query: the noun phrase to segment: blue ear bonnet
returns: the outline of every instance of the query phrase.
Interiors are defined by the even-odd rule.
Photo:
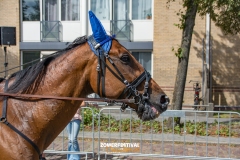
[[[93,35],[92,35],[88,38],[88,42],[93,52],[98,56],[99,54],[103,54],[103,52],[108,53],[111,47],[112,41],[112,37],[107,35],[107,34],[104,28],[101,23],[92,11],[89,11],[89,18],[92,29]],[[103,51],[98,52],[97,50],[100,46]]]

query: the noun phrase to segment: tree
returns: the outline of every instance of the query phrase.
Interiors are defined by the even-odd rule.
[[[178,110],[182,110],[182,105],[186,80],[188,65],[190,49],[193,31],[195,23],[196,14],[199,13],[200,16],[205,16],[208,12],[210,15],[210,17],[217,26],[220,27],[225,34],[238,34],[240,31],[240,0],[183,0],[183,8],[186,9],[184,14],[181,10],[178,14],[180,17],[180,23],[176,26],[184,31],[182,33],[182,38],[180,47],[175,51],[175,55],[177,56],[178,60],[178,64],[176,77],[173,95],[172,104],[172,109]],[[180,122],[180,117],[175,121],[178,125]],[[174,0],[167,0],[168,6],[171,1],[176,1]],[[168,124],[171,125],[171,123]]]

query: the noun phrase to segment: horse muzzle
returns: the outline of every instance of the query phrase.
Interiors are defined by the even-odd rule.
[[[152,120],[156,118],[162,113],[167,110],[167,107],[170,101],[168,97],[164,94],[162,94],[161,96],[160,94],[160,99],[158,100],[160,100],[157,106],[152,105],[148,100],[147,102],[138,104],[138,108],[137,113],[139,118],[143,120],[143,121]]]

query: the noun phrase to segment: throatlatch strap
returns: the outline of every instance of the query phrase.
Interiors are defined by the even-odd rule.
[[[7,104],[8,96],[4,96],[3,105],[3,109],[2,113],[1,122],[3,122],[5,124],[18,134],[33,146],[33,147],[37,152],[39,154],[39,158],[40,160],[42,159],[42,155],[37,145],[25,135],[11,124],[7,121]],[[8,78],[5,83],[4,93],[5,92],[6,92],[8,88]]]
[[[98,73],[97,74],[97,90],[99,97],[100,95],[100,87],[101,73],[101,63],[100,54],[98,54],[98,62],[97,69],[96,69]],[[99,52],[98,50],[97,52]]]

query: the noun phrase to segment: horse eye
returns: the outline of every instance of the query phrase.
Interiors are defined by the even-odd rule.
[[[126,63],[130,62],[130,59],[128,55],[124,55],[120,58],[121,60],[122,61]]]

